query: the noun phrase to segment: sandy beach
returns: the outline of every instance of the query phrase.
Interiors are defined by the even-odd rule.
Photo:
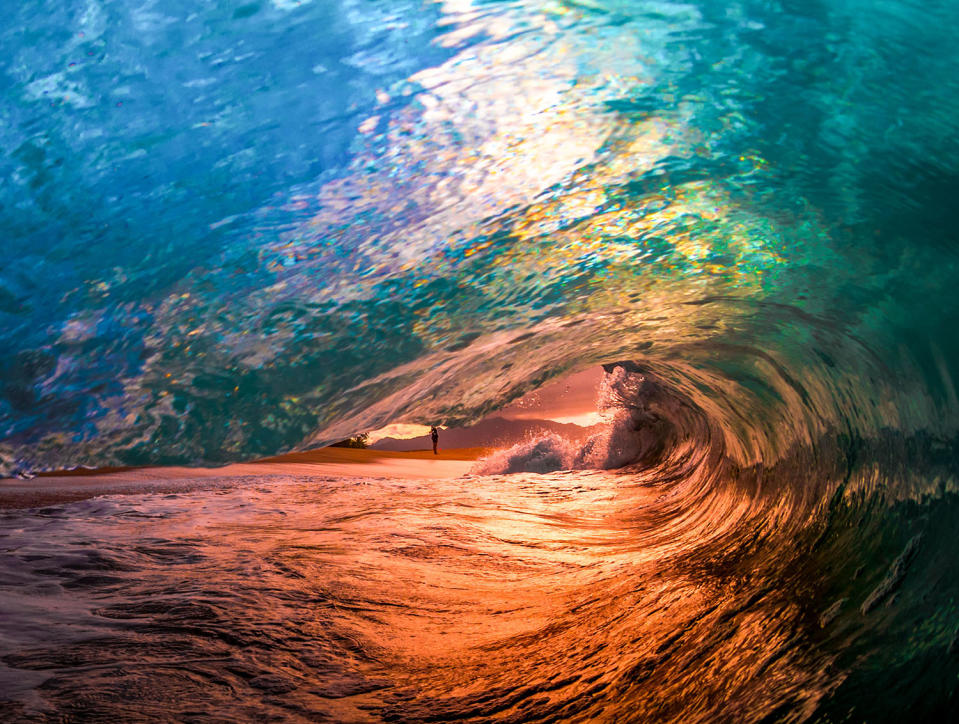
[[[467,448],[440,450],[435,456],[431,450],[398,452],[363,449],[330,447],[213,468],[165,467],[83,469],[42,473],[32,480],[0,479],[0,509],[29,508],[75,501],[104,495],[184,492],[232,485],[240,477],[272,475],[322,476],[343,476],[438,479],[458,477],[467,474],[476,460],[489,452],[487,448]]]

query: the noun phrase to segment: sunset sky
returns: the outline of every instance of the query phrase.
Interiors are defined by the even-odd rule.
[[[503,417],[515,419],[544,419],[587,426],[597,423],[600,419],[596,409],[596,397],[599,384],[603,377],[602,367],[594,367],[564,378],[540,388],[524,396],[496,413]]]

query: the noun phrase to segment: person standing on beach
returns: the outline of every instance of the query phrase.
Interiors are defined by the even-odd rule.
[[[431,426],[430,432],[430,436],[432,441],[433,450],[434,454],[437,454],[438,435],[438,431],[435,426]]]

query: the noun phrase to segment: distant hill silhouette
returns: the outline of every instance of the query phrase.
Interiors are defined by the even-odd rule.
[[[440,430],[439,445],[441,449],[476,447],[506,447],[532,436],[555,433],[569,440],[582,440],[599,429],[599,425],[584,427],[569,423],[560,423],[549,420],[531,419],[509,419],[498,417],[489,417],[471,426]],[[369,446],[374,449],[394,451],[405,451],[431,449],[431,442],[429,436],[424,436],[408,439],[384,438]]]

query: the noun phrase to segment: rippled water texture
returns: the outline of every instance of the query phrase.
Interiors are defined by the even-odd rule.
[[[527,471],[441,483],[244,480],[228,492],[99,500],[4,518],[3,704],[18,716],[202,717],[329,716],[334,719],[871,721],[956,717],[959,615],[956,606],[957,257],[959,6],[949,2],[635,2],[631,0],[157,2],[66,0],[14,4],[0,21],[3,155],[0,168],[0,468],[5,475],[76,465],[213,464],[311,447],[394,422],[463,424],[557,377],[603,363],[613,395],[610,430],[587,451],[543,441],[550,471],[540,478],[522,449],[481,469]]]
[[[811,712],[838,685],[833,652],[820,649],[825,633],[811,607],[805,570],[784,570],[783,547],[753,551],[704,516],[671,514],[660,492],[611,473],[556,473],[546,476],[411,482],[357,479],[240,479],[233,490],[179,495],[105,498],[35,511],[31,516],[4,516],[4,684],[10,692],[37,686],[20,712],[25,718],[92,717],[116,721],[158,716],[160,720],[291,719],[357,721],[540,720],[679,721],[752,720]],[[857,600],[841,608],[835,635],[857,639],[859,599],[873,584],[852,584]],[[735,511],[737,502],[726,500],[726,514]]]

